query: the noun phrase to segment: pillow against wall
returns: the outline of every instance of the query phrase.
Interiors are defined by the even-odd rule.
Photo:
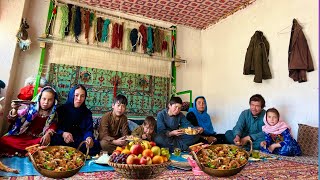
[[[318,157],[318,127],[314,127],[303,124],[298,124],[299,127],[298,132],[298,136],[297,140],[300,146],[301,146],[302,154],[305,155],[313,156]]]

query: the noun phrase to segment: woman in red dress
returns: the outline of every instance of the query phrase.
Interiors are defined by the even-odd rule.
[[[16,155],[21,156],[25,156],[27,151],[25,149],[26,147],[31,146],[36,144],[47,145],[51,142],[51,137],[56,130],[57,117],[56,114],[57,99],[58,97],[56,91],[52,87],[46,86],[41,91],[36,98],[37,100],[35,104],[31,104],[20,110],[17,109],[22,104],[12,103],[12,109],[9,113],[8,118],[9,123],[14,123],[11,130],[6,134],[0,138],[0,156],[11,156]]]

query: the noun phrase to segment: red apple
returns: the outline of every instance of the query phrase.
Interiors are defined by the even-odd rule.
[[[147,164],[147,160],[146,156],[144,156],[140,158],[140,164],[142,165],[146,165]]]
[[[156,146],[156,143],[152,141],[148,142],[150,143],[151,147]]]
[[[126,163],[129,164],[140,164],[140,159],[138,158],[139,157],[133,154],[132,154],[128,156],[126,160]]]
[[[130,151],[132,154],[138,155],[142,153],[143,151],[143,149],[141,145],[139,144],[135,144],[131,146]]]

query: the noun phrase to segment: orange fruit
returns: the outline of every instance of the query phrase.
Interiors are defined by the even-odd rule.
[[[159,155],[157,155],[153,157],[152,160],[152,164],[160,164],[164,162],[163,157]]]
[[[151,158],[153,157],[153,152],[149,149],[145,149],[142,153],[143,156],[147,156]]]
[[[167,162],[168,160],[169,159],[165,156],[162,156],[164,162]]]
[[[116,150],[119,150],[120,152],[124,149],[123,148],[118,146],[117,145]]]
[[[130,150],[126,149],[124,149],[120,152],[123,154],[131,154]]]

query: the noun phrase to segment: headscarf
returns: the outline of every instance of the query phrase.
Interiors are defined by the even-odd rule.
[[[267,119],[266,114],[263,119],[265,125],[261,127],[263,128],[262,129],[265,133],[270,134],[270,133],[273,134],[278,134],[276,135],[280,134],[287,129],[291,129],[280,117],[279,120],[277,124],[273,126],[270,126],[266,119]]]
[[[85,103],[87,96],[87,91],[84,87],[79,85],[75,85],[70,91],[68,95],[68,97],[66,103],[63,105],[61,106],[64,106],[64,110],[63,119],[73,123],[78,122],[80,122],[83,117],[87,117],[87,114],[92,112],[87,108],[87,107]],[[81,89],[84,89],[85,93],[85,99],[84,101],[79,108],[75,108],[74,105],[74,97],[76,89],[79,89],[81,86]]]
[[[52,89],[54,92],[54,103],[52,109],[51,107],[51,112],[46,121],[45,125],[41,134],[39,135],[44,135],[46,131],[53,122],[57,122],[57,119],[55,115],[56,113],[56,109],[58,102],[58,96],[55,89],[49,86],[45,86],[41,91],[35,98],[36,99],[36,103],[35,104],[31,104],[25,109],[19,111],[19,117],[17,118],[13,127],[6,135],[18,135],[24,133],[28,128],[32,120],[36,117],[37,117],[40,107],[40,99],[41,101],[42,93],[47,89]]]
[[[193,107],[191,108],[189,108],[188,112],[193,112],[197,119],[197,121],[200,127],[202,127],[204,130],[204,134],[211,135],[216,134],[216,132],[215,132],[212,124],[211,119],[208,113],[207,112],[207,106],[206,99],[202,96],[198,96],[194,101]],[[201,114],[197,109],[196,104],[196,102],[199,98],[203,98],[206,105],[204,110]]]

